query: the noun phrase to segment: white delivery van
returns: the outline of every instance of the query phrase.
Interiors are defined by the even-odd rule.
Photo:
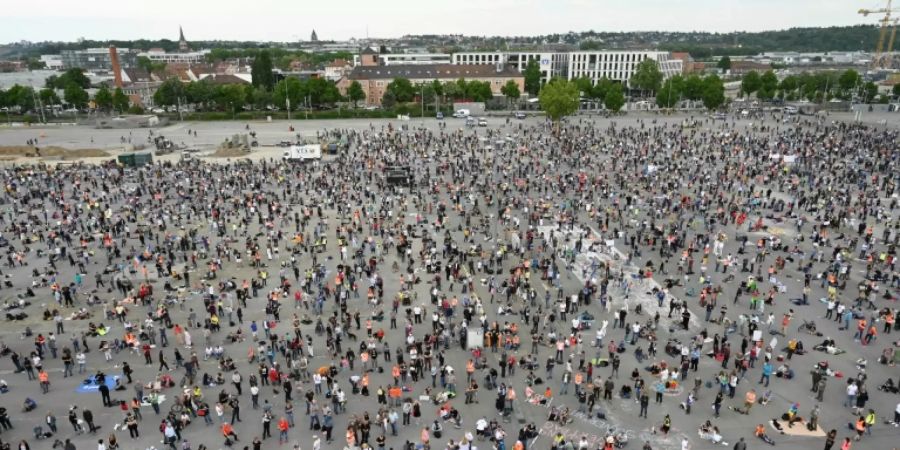
[[[317,144],[300,145],[293,145],[283,152],[283,160],[288,161],[295,161],[318,160],[322,158],[322,150],[321,145]]]
[[[458,118],[467,118],[471,115],[470,110],[466,109],[460,109],[455,112],[454,111],[453,117]]]

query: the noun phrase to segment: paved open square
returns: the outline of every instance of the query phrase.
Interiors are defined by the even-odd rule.
[[[48,158],[4,163],[0,215],[2,236],[0,440],[14,448],[44,449],[67,440],[77,448],[162,448],[443,449],[459,443],[461,449],[678,449],[746,448],[839,449],[847,437],[853,449],[898,448],[900,405],[897,244],[900,240],[900,154],[896,119],[872,116],[855,125],[849,115],[807,116],[768,113],[754,117],[689,115],[572,116],[557,126],[542,119],[488,118],[488,127],[465,127],[465,120],[367,120],[175,123],[159,129],[11,128],[0,130],[0,144],[104,149],[116,157],[126,143],[145,143],[161,136],[199,152],[186,159],[177,151],[140,168]],[[336,143],[319,161],[283,162],[280,141]],[[246,157],[221,158],[210,155],[227,137],[253,131],[259,143]]]

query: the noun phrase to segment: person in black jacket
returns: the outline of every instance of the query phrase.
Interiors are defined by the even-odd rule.
[[[82,413],[85,423],[87,423],[90,432],[95,433],[98,428],[94,425],[93,420],[93,415],[91,411],[85,408]]]

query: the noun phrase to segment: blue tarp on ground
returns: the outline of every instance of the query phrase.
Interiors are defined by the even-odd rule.
[[[76,392],[81,393],[91,393],[99,391],[99,385],[95,381],[94,377],[90,377],[90,384],[81,383],[76,390]],[[116,377],[107,375],[104,380],[107,387],[112,391],[114,390],[116,382]]]

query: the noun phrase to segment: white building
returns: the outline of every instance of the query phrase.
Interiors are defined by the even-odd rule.
[[[671,58],[670,52],[654,51],[578,51],[574,52],[465,52],[453,54],[452,64],[500,64],[511,65],[523,72],[531,60],[537,60],[541,73],[541,82],[545,83],[554,77],[562,77],[570,80],[585,76],[596,82],[604,77],[614,81],[626,83],[634,73],[639,63],[647,59],[657,60],[665,78],[681,74],[683,61]]]
[[[683,69],[683,61],[679,59],[673,59],[669,52],[653,51],[580,51],[568,53],[569,60],[567,74],[567,78],[571,80],[585,76],[589,78],[595,83],[604,77],[611,80],[627,84],[641,62],[649,59],[656,60],[665,79],[681,74]]]
[[[40,55],[40,61],[44,63],[45,67],[49,70],[62,70],[64,65],[63,64],[62,56],[57,54],[55,55]]]
[[[451,55],[443,53],[386,53],[384,54],[378,54],[379,61],[379,65],[387,66],[398,65],[418,65],[441,64],[451,64]],[[360,65],[360,60],[359,55],[354,55],[354,67]]]
[[[531,59],[537,61],[541,75],[541,84],[545,83],[554,77],[567,77],[568,54],[551,52],[464,52],[452,54],[452,64],[470,64],[511,65],[523,73]]]
[[[146,52],[139,53],[137,57],[145,57],[154,62],[177,63],[196,64],[206,62],[206,55],[211,51],[205,50],[190,52],[182,52],[168,53],[161,49],[151,49]]]

